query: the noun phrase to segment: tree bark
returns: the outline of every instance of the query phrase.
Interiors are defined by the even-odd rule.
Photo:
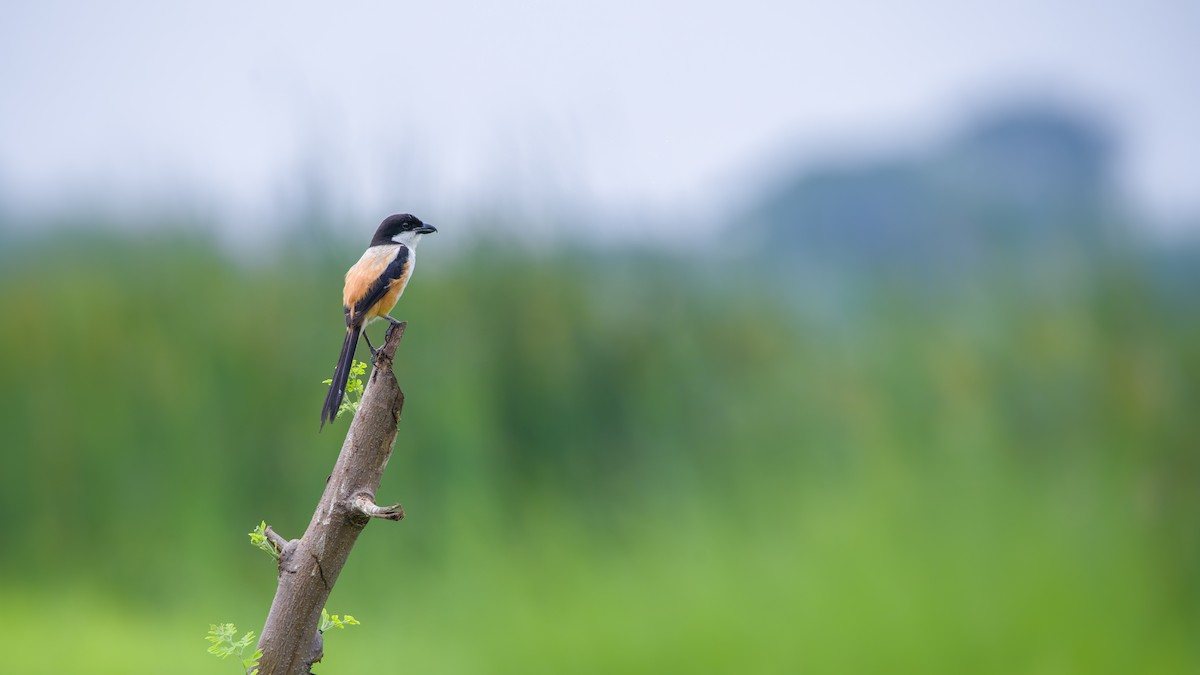
[[[301,539],[288,541],[269,530],[269,540],[280,550],[278,587],[258,644],[263,653],[258,668],[259,675],[306,675],[323,654],[318,624],[321,612],[359,534],[372,517],[398,521],[405,516],[399,505],[383,507],[375,505],[375,493],[392,452],[404,399],[392,369],[395,352],[407,325],[402,322],[389,327],[384,344],[374,359],[374,367],[332,473],[308,528]]]

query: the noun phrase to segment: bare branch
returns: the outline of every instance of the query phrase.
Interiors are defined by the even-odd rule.
[[[392,370],[395,354],[406,325],[402,322],[389,327],[384,344],[376,355],[372,372],[334,468],[304,536],[298,540],[287,541],[268,529],[269,542],[281,549],[278,588],[258,644],[264,653],[258,667],[260,675],[306,675],[313,663],[322,656],[322,640],[317,629],[321,612],[359,534],[372,517],[399,520],[404,516],[400,506],[382,507],[375,505],[373,498],[392,452],[404,399]]]
[[[385,507],[381,507],[375,504],[370,495],[360,494],[353,499],[352,504],[353,508],[360,513],[369,517],[381,518],[396,521],[402,520],[405,516],[402,506],[399,504]]]
[[[289,541],[275,532],[270,526],[266,526],[265,530],[265,534],[267,541],[272,547],[276,553],[281,555],[288,544]]]

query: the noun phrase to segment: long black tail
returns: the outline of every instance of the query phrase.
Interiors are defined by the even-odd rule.
[[[332,423],[336,418],[338,411],[342,404],[353,358],[361,331],[361,326],[348,326],[345,339],[334,375],[322,409],[321,429],[326,422]]]

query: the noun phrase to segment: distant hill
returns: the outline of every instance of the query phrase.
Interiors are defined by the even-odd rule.
[[[806,270],[839,271],[942,280],[999,260],[1026,261],[1093,249],[1112,233],[1117,211],[1114,197],[1113,142],[1103,127],[1082,112],[1026,104],[998,110],[982,116],[926,152],[887,158],[854,166],[800,170],[764,193],[737,221],[737,227],[754,231],[755,257],[786,267],[801,266]]]

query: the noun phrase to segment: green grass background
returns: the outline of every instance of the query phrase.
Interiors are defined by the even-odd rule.
[[[364,532],[328,604],[332,613],[353,613],[363,624],[327,635],[325,673],[1186,673],[1199,671],[1200,316],[1192,299],[1159,290],[1149,263],[1093,259],[1050,286],[998,272],[932,298],[887,284],[868,285],[835,316],[803,310],[778,283],[756,280],[748,261],[714,279],[711,263],[642,253],[447,251],[431,241],[422,251],[421,270],[394,314],[410,324],[395,367],[407,398],[397,446],[379,497],[404,503],[408,520],[373,524]],[[288,537],[302,534],[339,448],[347,421],[318,433],[318,412],[341,338],[340,276],[357,252],[341,245],[292,251],[253,269],[204,237],[61,234],[7,241],[0,262],[0,507],[4,514],[0,557],[0,672],[27,674],[235,673],[239,666],[204,653],[207,625],[227,621],[258,632],[274,591],[274,565],[244,534],[263,519]]]

